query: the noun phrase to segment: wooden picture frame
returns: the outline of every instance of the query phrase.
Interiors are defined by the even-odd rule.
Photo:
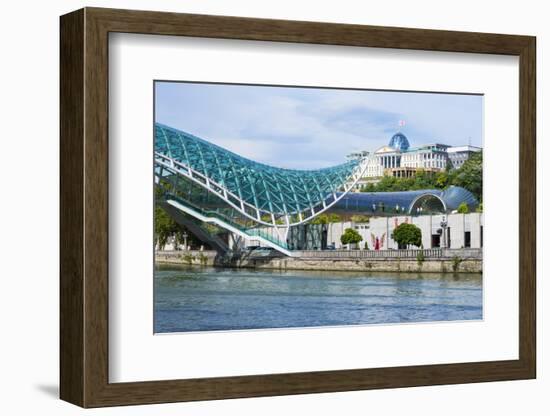
[[[535,84],[536,42],[534,37],[523,36],[275,20],[92,8],[86,8],[62,16],[60,21],[61,39],[61,97],[60,236],[60,395],[62,399],[83,407],[91,407],[281,395],[526,379],[536,377],[536,253],[536,217]],[[520,68],[519,147],[520,169],[519,192],[521,196],[520,214],[519,291],[519,359],[515,360],[348,370],[124,383],[109,383],[108,374],[108,171],[108,36],[110,32],[287,42],[508,55],[518,56]]]

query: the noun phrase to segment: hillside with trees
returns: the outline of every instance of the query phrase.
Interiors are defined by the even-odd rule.
[[[483,177],[482,173],[483,157],[482,152],[478,152],[473,154],[459,169],[452,169],[436,173],[427,172],[422,170],[418,171],[415,177],[407,178],[398,178],[391,176],[384,176],[377,184],[373,183],[366,185],[361,188],[361,192],[386,192],[416,190],[429,189],[444,189],[452,185],[462,187],[470,191],[482,203],[482,187]]]

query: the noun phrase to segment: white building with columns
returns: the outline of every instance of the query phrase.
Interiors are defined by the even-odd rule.
[[[374,178],[390,175],[400,177],[406,177],[413,176],[417,170],[421,169],[427,171],[436,172],[445,170],[449,166],[456,168],[460,167],[469,156],[475,152],[483,150],[479,147],[467,146],[452,147],[448,145],[437,143],[423,145],[412,149],[407,138],[403,133],[399,132],[392,136],[389,144],[378,149],[371,154],[365,151],[352,154],[348,157],[368,157],[367,168],[364,177],[365,179]],[[358,187],[363,185],[365,181],[359,181]]]

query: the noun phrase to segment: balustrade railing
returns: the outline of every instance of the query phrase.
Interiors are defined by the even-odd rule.
[[[305,250],[292,252],[296,256],[306,258],[363,258],[398,259],[402,258],[411,259],[417,259],[420,254],[426,259],[452,258],[457,257],[463,259],[482,259],[482,249],[450,249],[432,248],[430,249],[414,249],[392,250]]]

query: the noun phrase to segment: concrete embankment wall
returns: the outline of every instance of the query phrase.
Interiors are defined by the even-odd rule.
[[[187,252],[177,251],[173,252],[156,252],[155,261],[159,264],[172,264],[206,266],[235,267],[262,269],[291,270],[340,271],[368,271],[391,272],[401,272],[468,273],[482,273],[482,258],[466,258],[455,256],[455,258],[427,258],[423,261],[418,261],[413,258],[320,258],[294,257],[255,257],[243,258],[231,261],[220,257],[214,252],[210,251],[198,252]]]
[[[352,271],[408,272],[461,273],[463,272],[474,273],[482,273],[482,260],[476,259],[452,260],[454,259],[429,259],[419,262],[413,259],[318,259],[296,258],[267,258],[265,259],[255,259],[241,260],[232,266],[237,267],[264,269],[293,270]]]
[[[164,251],[155,253],[155,262],[158,264],[168,264],[189,265],[210,266],[214,266],[216,262],[217,254],[215,251]]]

